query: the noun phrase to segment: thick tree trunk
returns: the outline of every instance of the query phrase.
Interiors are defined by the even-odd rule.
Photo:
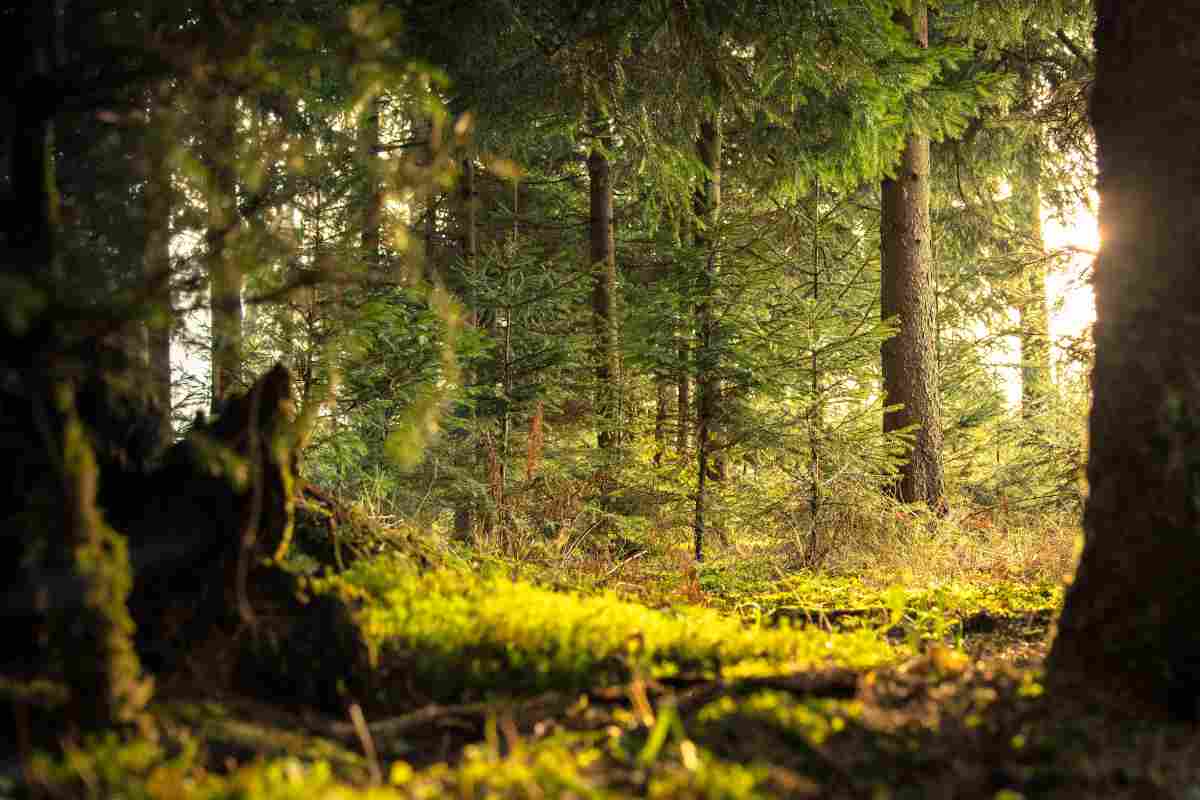
[[[1044,407],[1046,399],[1052,388],[1052,376],[1050,358],[1049,313],[1046,289],[1047,269],[1041,220],[1040,172],[1034,160],[1027,172],[1025,184],[1018,192],[1024,214],[1024,231],[1028,237],[1027,255],[1025,261],[1020,312],[1020,345],[1022,388],[1022,416],[1028,419]]]
[[[118,381],[76,392],[83,375],[105,367],[97,354],[79,355],[80,332],[53,304],[42,319],[31,319],[27,327],[0,323],[0,371],[7,377],[0,391],[0,448],[6,456],[0,471],[8,524],[0,539],[6,618],[15,631],[4,658],[18,654],[18,670],[58,673],[68,685],[73,722],[87,729],[104,729],[130,722],[140,713],[151,693],[132,641],[133,626],[126,602],[132,580],[125,538],[108,525],[98,503],[99,467],[92,431],[101,432],[112,418],[94,419],[86,426],[75,401],[82,395],[93,408]],[[62,2],[30,3],[24,13],[24,49],[14,60],[26,72],[14,76],[15,89],[8,99],[12,111],[8,171],[11,206],[5,220],[3,266],[36,287],[45,288],[52,303],[63,287],[56,267],[57,191],[53,137],[53,111],[59,97],[49,97],[48,77],[65,62],[62,52]],[[128,430],[103,454],[128,456],[137,441],[137,430]]]
[[[882,345],[883,387],[887,405],[899,404],[903,408],[884,414],[883,429],[885,433],[916,425],[914,445],[894,490],[902,502],[926,502],[933,509],[943,509],[942,439],[936,345],[935,302],[932,277],[929,201],[930,144],[927,136],[913,132],[908,139],[894,178],[882,181],[881,258],[881,309],[884,320],[897,316],[901,331]],[[910,28],[921,46],[928,46],[928,20],[926,6],[917,2],[911,18],[898,13],[901,24]]]
[[[213,411],[218,411],[221,405],[238,387],[241,365],[243,306],[241,296],[243,278],[241,269],[230,252],[238,223],[236,211],[236,178],[233,163],[236,145],[236,103],[232,97],[217,93],[210,101],[212,129],[209,144],[208,228],[206,234],[207,251],[205,255],[210,284],[212,395]]]
[[[590,187],[590,262],[593,279],[591,301],[594,336],[594,357],[596,380],[596,405],[595,412],[599,448],[606,452],[618,445],[620,433],[620,422],[618,418],[617,383],[619,372],[616,309],[617,270],[615,252],[611,166],[606,151],[612,142],[602,137],[587,159]]]
[[[1180,5],[1099,0],[1096,36],[1098,72],[1091,102],[1099,156],[1100,226],[1104,239],[1094,278],[1096,298],[1094,401],[1090,419],[1089,492],[1084,520],[1085,544],[1078,572],[1070,589],[1047,667],[1052,688],[1072,688],[1144,711],[1155,710],[1194,719],[1200,709],[1200,629],[1195,615],[1200,607],[1200,454],[1200,280],[1196,270],[1200,260],[1200,109],[1194,88],[1200,84],[1200,17]]]
[[[721,201],[721,175],[722,141],[719,117],[702,122],[697,143],[698,154],[708,173],[695,197],[694,212],[698,222],[696,240],[697,246],[705,254],[701,283],[701,299],[696,311],[699,339],[697,353],[697,487],[693,523],[695,559],[702,562],[706,521],[708,480],[719,477],[720,470],[712,468],[719,458],[712,453],[712,434],[718,418],[719,370],[715,348],[716,323],[714,305],[718,267],[718,227]]]

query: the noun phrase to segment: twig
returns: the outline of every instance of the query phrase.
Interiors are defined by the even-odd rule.
[[[626,559],[619,562],[596,581],[595,585],[600,586],[611,577],[617,573],[627,564],[645,555],[647,551],[642,550],[638,552]]]
[[[351,723],[358,738],[366,758],[372,781],[376,785],[381,785],[383,781],[383,776],[373,738],[360,705],[353,702],[348,709]]]

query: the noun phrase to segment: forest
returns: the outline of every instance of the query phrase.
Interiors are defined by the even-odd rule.
[[[7,644],[0,652],[0,798],[825,798],[1196,798],[1200,791],[1200,15],[1195,3],[1048,0],[42,0],[0,8],[6,93],[0,99],[0,563]]]

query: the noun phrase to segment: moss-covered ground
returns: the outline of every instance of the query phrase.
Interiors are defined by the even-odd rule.
[[[392,555],[359,562],[343,575],[312,580],[310,591],[339,594],[350,602],[370,645],[373,670],[367,695],[347,699],[347,714],[338,718],[211,690],[195,680],[162,685],[141,734],[81,739],[65,733],[58,753],[23,752],[0,776],[0,796],[127,798],[521,798],[986,797],[1200,797],[1200,739],[1193,728],[1116,719],[1044,694],[1039,671],[1063,595],[1058,581],[1007,571],[947,577],[779,570],[774,561],[750,550],[726,553],[696,572],[666,550],[580,568],[447,558],[433,567]],[[8,695],[31,689],[5,684]],[[40,700],[22,705],[36,715]]]

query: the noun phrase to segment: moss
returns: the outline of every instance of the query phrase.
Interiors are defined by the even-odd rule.
[[[62,443],[62,480],[65,544],[69,550],[73,574],[82,589],[81,608],[61,610],[53,624],[53,635],[65,655],[64,666],[77,711],[86,725],[105,726],[134,720],[151,694],[151,682],[143,676],[133,641],[134,625],[126,603],[133,583],[125,538],[106,524],[96,505],[97,469],[93,451],[74,407],[72,389],[61,384],[56,399],[63,420]]]
[[[867,631],[840,633],[789,628],[755,629],[713,610],[693,607],[653,610],[610,594],[592,595],[552,591],[529,583],[442,569],[423,574],[395,560],[378,560],[358,565],[343,577],[316,582],[319,589],[358,597],[363,606],[358,618],[383,670],[408,672],[422,692],[444,700],[467,692],[519,692],[575,688],[622,681],[637,672],[658,675],[685,673],[734,676],[777,673],[821,666],[873,667],[894,660],[896,653],[878,633]]]

